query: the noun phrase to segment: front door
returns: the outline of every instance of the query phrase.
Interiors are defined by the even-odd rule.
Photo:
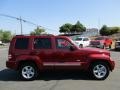
[[[73,43],[69,42],[69,40],[62,38],[56,38],[55,42],[56,40],[56,45],[55,58],[56,56],[55,67],[57,69],[80,69],[81,65],[81,61],[83,57],[81,56],[83,55],[81,51],[81,54],[78,50],[74,49],[76,50],[70,50],[70,46],[72,46],[72,44]]]

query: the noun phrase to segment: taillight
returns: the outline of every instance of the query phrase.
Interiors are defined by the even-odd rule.
[[[8,56],[8,59],[11,59],[12,57],[12,55],[10,53]]]

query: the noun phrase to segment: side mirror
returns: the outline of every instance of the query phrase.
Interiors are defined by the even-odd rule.
[[[70,46],[69,48],[72,52],[73,50],[74,52],[75,48],[74,46]]]

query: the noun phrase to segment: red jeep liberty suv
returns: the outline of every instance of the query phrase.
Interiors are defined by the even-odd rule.
[[[19,71],[19,75],[20,75],[22,79],[29,80],[33,80],[37,77],[39,73],[38,74],[39,71],[52,70],[81,70],[88,71],[93,78],[99,80],[103,80],[107,78],[111,70],[112,71],[114,69],[115,63],[113,60],[111,60],[109,51],[103,50],[104,49],[90,48],[81,48],[77,47],[74,43],[69,37],[63,36],[44,35],[36,36],[30,36],[20,35],[16,35],[12,40],[10,44],[8,56],[8,61],[6,62],[6,66],[9,68]]]

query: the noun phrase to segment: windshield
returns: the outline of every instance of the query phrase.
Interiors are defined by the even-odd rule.
[[[78,41],[82,41],[82,38],[77,38],[74,40]]]

